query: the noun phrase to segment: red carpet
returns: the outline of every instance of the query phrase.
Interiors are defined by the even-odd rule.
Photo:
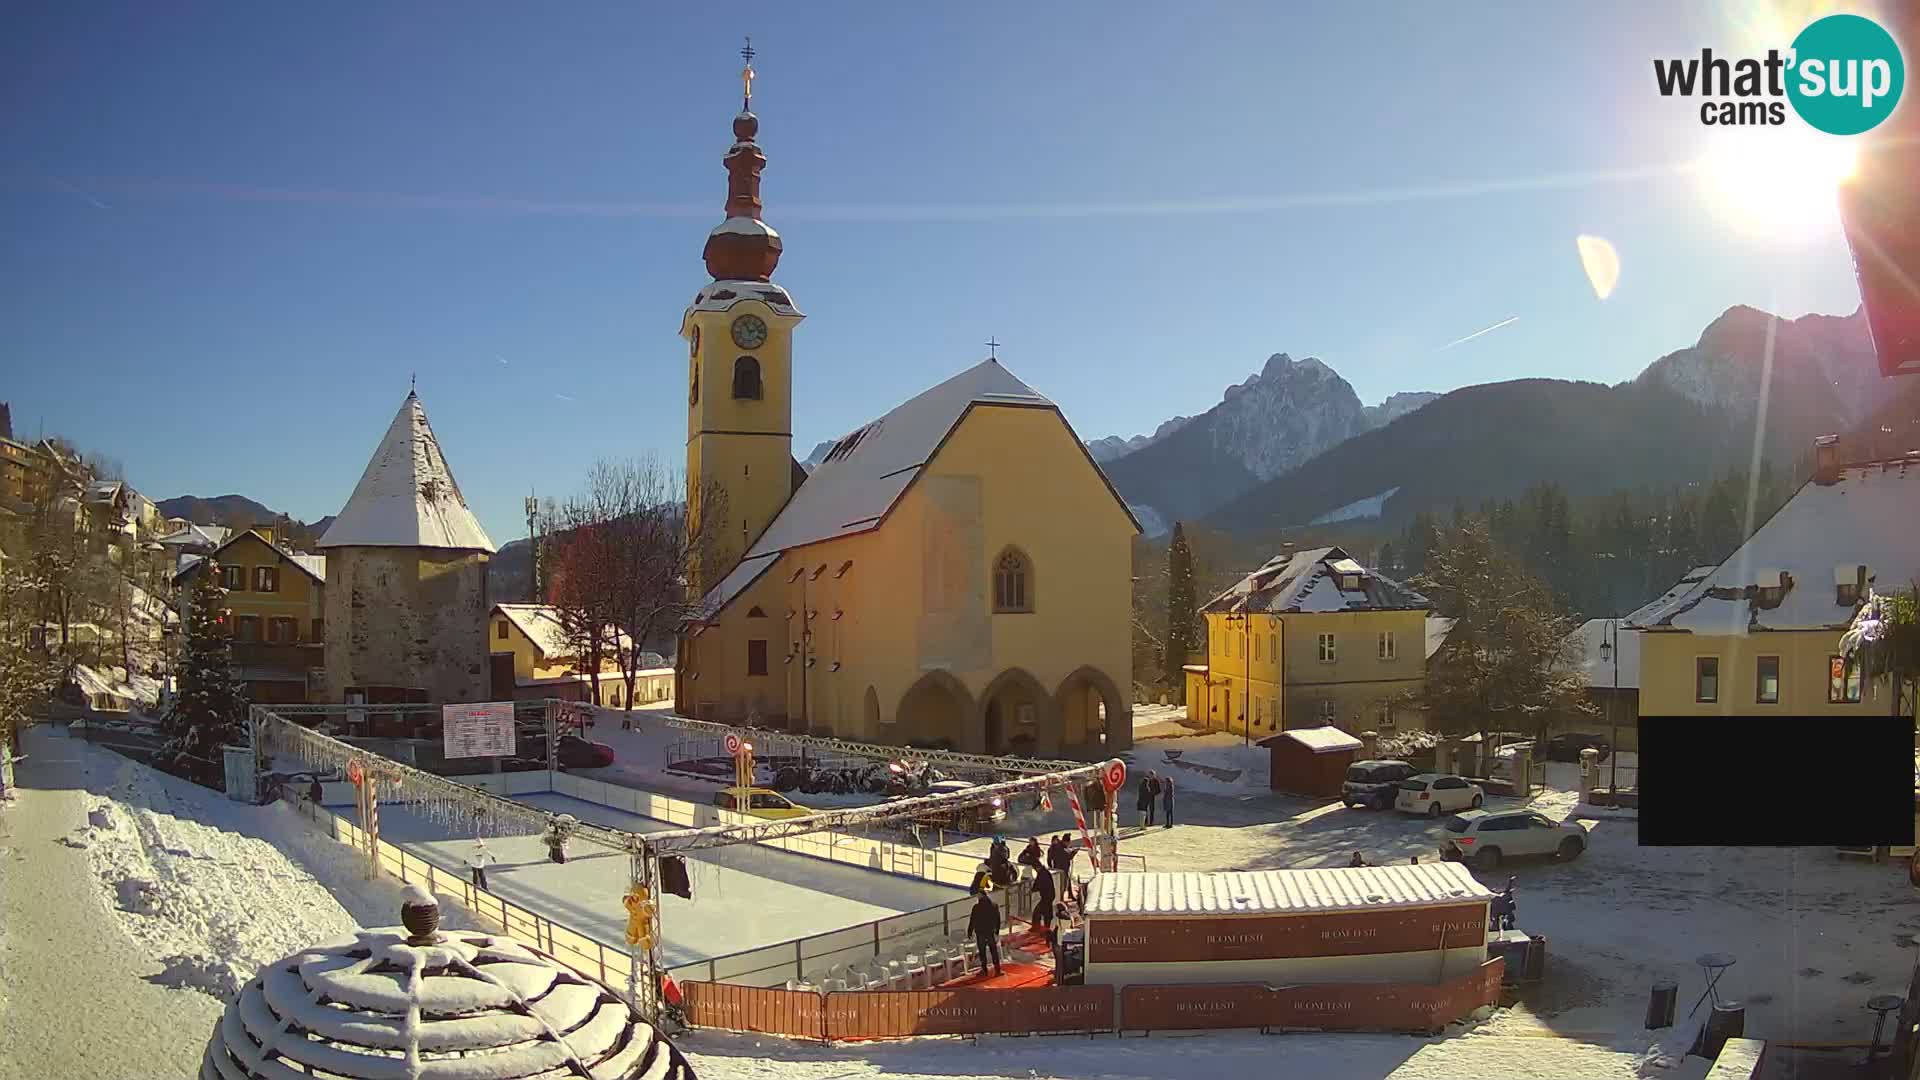
[[[999,975],[977,974],[950,981],[941,985],[941,989],[975,989],[998,990],[1049,986],[1052,981],[1052,967],[1034,963],[1008,961],[1003,964],[1003,973]]]

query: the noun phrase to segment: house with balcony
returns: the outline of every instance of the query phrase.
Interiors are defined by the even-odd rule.
[[[185,566],[174,575],[175,593],[182,605],[189,603],[192,590],[202,573],[217,572],[225,590],[232,638],[234,674],[254,703],[304,703],[312,700],[323,663],[326,556],[297,553],[279,544],[271,527],[260,527],[232,534],[210,554],[185,556]]]
[[[1634,617],[1639,624],[1639,716],[1861,716],[1913,712],[1911,693],[1897,705],[1885,680],[1843,663],[1839,641],[1868,590],[1904,592],[1920,579],[1920,450],[1895,459],[1840,463],[1835,441],[1825,437],[1816,444],[1814,476],[1721,565],[1691,584],[1684,584]]]

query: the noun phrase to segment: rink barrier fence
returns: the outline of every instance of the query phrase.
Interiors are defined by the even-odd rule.
[[[677,982],[700,981],[756,987],[784,987],[788,981],[803,981],[833,968],[906,955],[963,937],[974,898],[970,895],[914,911],[905,912],[836,930],[667,968]],[[473,886],[465,868],[444,866],[382,840],[378,844],[380,868],[405,883],[421,882],[432,892],[457,898],[468,910],[507,933],[542,948],[577,971],[623,992],[630,967],[624,946],[602,942],[588,934]],[[287,800],[339,842],[364,852],[366,834],[352,821],[289,793]],[[1034,902],[1030,886],[1019,884],[990,894],[1003,910],[1003,926],[1012,934],[1016,920],[1024,924]],[[673,930],[669,919],[661,929],[670,937]]]
[[[1438,984],[1400,983],[1321,984],[1275,987],[1262,984],[1104,985],[992,990],[959,989],[816,992],[694,982],[681,984],[689,1025],[831,1042],[937,1035],[1079,1033],[1221,1029],[1432,1032],[1498,1002],[1504,961],[1496,957],[1469,974]]]

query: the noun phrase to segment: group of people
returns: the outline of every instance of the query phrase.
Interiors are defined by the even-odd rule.
[[[1075,851],[1069,834],[1053,836],[1044,849],[1037,837],[1031,837],[1016,860],[1009,859],[1009,848],[1004,839],[996,836],[990,844],[988,857],[975,872],[971,891],[978,896],[969,916],[968,931],[973,938],[983,970],[997,975],[1003,972],[998,939],[1004,920],[1000,909],[989,894],[994,887],[1005,888],[1026,877],[1031,883],[1034,905],[1029,917],[1030,924],[1042,933],[1057,956],[1059,928],[1071,919],[1071,896],[1062,894],[1060,881],[1064,881],[1070,895],[1073,882],[1068,874]]]
[[[1136,807],[1140,814],[1140,824],[1143,829],[1155,825],[1155,805],[1164,807],[1164,827],[1171,828],[1174,823],[1174,781],[1171,775],[1163,778],[1153,771],[1148,771],[1142,778],[1139,785]]]

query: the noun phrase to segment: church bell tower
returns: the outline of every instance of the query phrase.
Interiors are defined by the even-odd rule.
[[[723,160],[729,179],[724,221],[710,232],[703,254],[711,279],[686,310],[680,332],[688,346],[687,392],[688,408],[687,475],[689,516],[711,541],[710,557],[697,560],[689,583],[702,594],[716,584],[761,535],[792,494],[792,332],[803,317],[788,294],[771,280],[782,251],[780,236],[761,219],[760,177],[767,160],[756,143],[758,120],[751,108],[753,50],[749,42],[743,50],[743,108],[733,121],[734,140]]]

